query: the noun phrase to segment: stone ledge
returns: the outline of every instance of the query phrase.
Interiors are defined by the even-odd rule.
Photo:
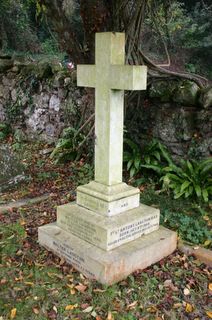
[[[137,208],[126,211],[121,214],[110,217],[104,216],[72,203],[57,207],[57,225],[68,232],[69,232],[84,240],[89,242],[105,250],[110,250],[130,241],[134,240],[144,234],[147,234],[158,229],[159,227],[159,221],[160,213],[159,209],[148,206],[142,204]]]
[[[110,285],[119,281],[127,277],[131,273],[139,269],[143,269],[160,260],[171,253],[176,249],[177,237],[176,233],[162,227],[158,230],[147,235],[141,237],[109,252],[103,250],[83,240],[82,240],[60,228],[55,224],[50,224],[38,228],[38,235],[39,243],[59,256],[65,259],[69,263],[73,265],[76,269],[86,275],[88,278],[95,279],[104,284]]]
[[[179,241],[178,246],[178,248],[179,250],[187,255],[191,255],[195,256],[198,260],[204,263],[210,267],[212,267],[212,250],[204,248],[197,246],[195,246],[193,247],[187,244],[182,242],[183,241]]]
[[[114,185],[110,186],[104,185],[95,181],[93,181],[88,184],[81,186],[77,187],[77,204],[83,207],[87,208],[100,214],[108,216],[112,216],[131,209],[138,207],[139,205],[140,194],[139,189],[129,186],[125,183],[121,183]]]

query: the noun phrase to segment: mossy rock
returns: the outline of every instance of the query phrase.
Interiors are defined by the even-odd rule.
[[[13,59],[9,58],[0,58],[0,73],[2,73],[13,67]]]
[[[14,154],[10,146],[9,146],[5,144],[0,144],[0,192],[7,189],[8,188],[19,182],[25,178],[24,173],[24,167],[20,161]]]
[[[158,98],[163,102],[168,102],[172,100],[173,92],[175,89],[176,85],[176,81],[171,81],[159,80],[161,81],[153,82],[149,90],[149,94],[150,98]]]
[[[212,86],[206,88],[202,90],[201,90],[199,98],[199,103],[201,107],[206,108],[212,107]]]
[[[199,86],[195,83],[191,81],[187,80],[180,82],[174,91],[173,97],[173,101],[179,104],[182,104],[186,106],[190,106],[195,105],[197,104],[200,91],[200,90]]]
[[[50,63],[43,61],[38,62],[40,63],[30,63],[26,65],[22,68],[21,73],[24,76],[22,77],[26,77],[30,75],[33,75],[40,79],[45,79],[50,77],[53,75]]]
[[[37,74],[40,79],[45,79],[53,76],[52,67],[50,63],[45,61],[41,61],[38,63],[38,67]]]

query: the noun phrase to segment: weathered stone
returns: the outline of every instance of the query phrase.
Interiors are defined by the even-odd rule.
[[[86,209],[75,204],[66,204],[57,208],[57,225],[63,229],[79,237],[84,240],[89,242],[105,250],[110,250],[130,241],[134,240],[144,234],[147,234],[156,230],[159,228],[159,217],[160,215],[159,210],[142,204],[139,207],[132,210],[128,210],[121,214],[113,217],[100,216],[99,214]]]
[[[212,88],[211,86],[201,91],[200,95],[199,100],[200,105],[204,108],[207,108],[212,107]]]
[[[173,93],[175,89],[176,85],[176,81],[170,81],[168,82],[164,80],[160,80],[152,83],[149,90],[149,94],[150,98],[158,98],[163,102],[170,102],[172,99]]]
[[[69,263],[73,265],[76,269],[84,274],[89,278],[97,280],[104,284],[110,285],[123,279],[136,270],[141,270],[170,254],[176,249],[177,234],[174,232],[161,227],[158,231],[155,231],[150,234],[141,237],[120,247],[108,252],[97,247],[67,232],[60,228],[55,224],[49,224],[38,229],[39,235],[39,243],[59,256],[65,259]]]
[[[189,105],[193,105],[197,104],[198,96],[200,90],[199,86],[195,83],[191,81],[187,80],[181,82],[175,90],[173,96],[173,101],[178,102],[176,103],[183,104],[189,106]]]
[[[49,102],[49,108],[51,109],[55,109],[53,110],[58,112],[60,108],[60,100],[58,96],[54,95],[52,95]]]
[[[96,65],[77,65],[77,86],[95,87],[95,133],[96,137],[95,144],[95,181],[107,185],[117,184],[122,182],[123,142],[123,114],[124,90],[142,90],[146,89],[147,70],[146,66],[136,66],[124,65],[125,59],[125,38],[124,34],[118,33],[96,33]]]
[[[0,145],[0,192],[15,184],[16,184],[25,179],[24,171],[24,167],[17,158],[12,151],[11,148],[6,145]]]
[[[125,211],[138,207],[139,205],[140,194],[139,189],[129,186],[124,183],[115,184],[115,185],[109,186],[93,181],[86,185],[80,186],[77,189],[77,204],[94,211],[100,214],[108,216],[112,216]]]
[[[4,97],[4,86],[2,85],[0,85],[0,98],[3,97]]]
[[[6,115],[5,110],[2,104],[0,104],[0,122],[2,122],[6,120]]]

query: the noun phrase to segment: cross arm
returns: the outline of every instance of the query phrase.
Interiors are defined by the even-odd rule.
[[[90,87],[95,87],[96,85],[96,69],[95,65],[77,65],[77,86]]]
[[[124,90],[144,90],[146,89],[147,79],[147,67],[145,66],[120,65],[119,65],[111,65],[111,78],[110,76],[111,86],[110,84],[111,89]]]

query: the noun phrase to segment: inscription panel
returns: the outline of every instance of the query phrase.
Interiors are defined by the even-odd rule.
[[[110,231],[110,233],[108,237],[108,241],[107,245],[108,249],[109,250],[127,242],[135,239],[139,237],[144,234],[147,234],[159,228],[159,213],[154,215],[146,216],[126,225],[120,227]]]
[[[115,201],[107,202],[98,198],[82,193],[78,191],[77,194],[77,204],[81,206],[89,209],[100,214],[102,214],[108,216],[112,216],[125,211],[135,208],[139,206],[139,194],[138,194],[120,199]]]
[[[57,225],[66,231],[73,234],[79,238],[97,246],[105,250],[110,250],[123,244],[133,240],[139,237],[143,234],[149,233],[159,228],[159,210],[155,209],[153,212],[145,213],[142,208],[137,208],[124,214],[111,217],[101,216],[96,213],[76,205],[67,205],[58,208]]]
[[[58,215],[57,223],[60,226],[64,229],[69,232],[90,243],[92,243],[98,246],[105,248],[104,243],[106,243],[106,231],[102,229],[102,230],[97,226],[93,223],[86,220],[85,220],[79,216],[75,216],[74,214],[64,214],[64,213]],[[103,240],[105,240],[104,242],[103,244]]]
[[[90,278],[95,278],[95,277],[94,273],[89,270],[89,265],[88,261],[85,261],[85,258],[78,253],[75,252],[74,248],[69,246],[68,244],[55,240],[53,240],[52,243],[51,250],[52,250],[57,254],[60,256],[64,257],[66,261],[72,265],[78,270],[82,272],[82,273],[86,275]]]

